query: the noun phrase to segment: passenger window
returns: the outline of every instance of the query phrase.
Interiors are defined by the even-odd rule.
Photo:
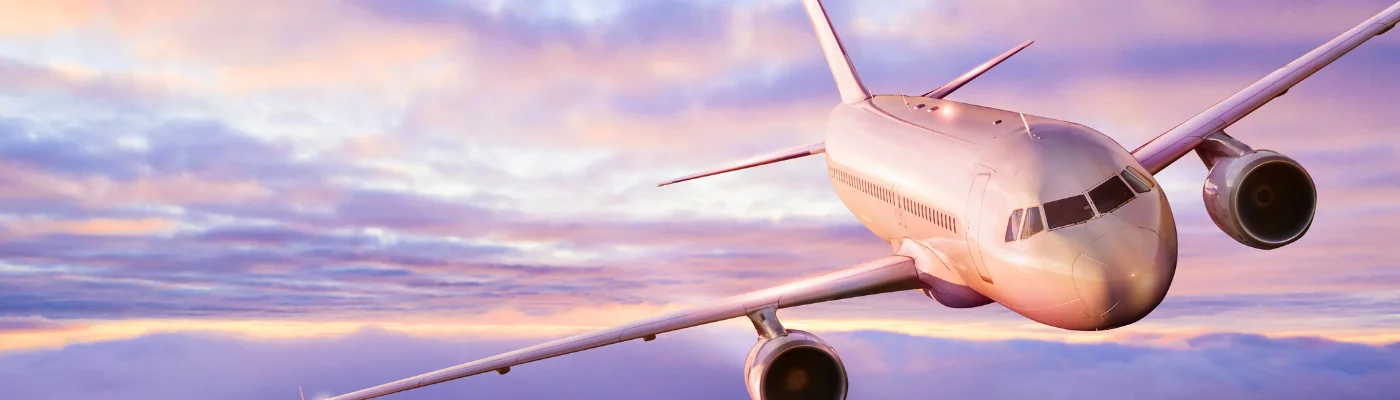
[[[1117,209],[1129,201],[1134,197],[1133,191],[1120,179],[1116,175],[1107,181],[1101,184],[1090,191],[1089,195],[1100,214],[1105,214]]]
[[[1132,187],[1135,192],[1140,193],[1144,193],[1150,191],[1152,187],[1151,181],[1143,176],[1134,168],[1128,167],[1120,174]]]
[[[1084,222],[1094,217],[1094,213],[1089,204],[1088,198],[1083,195],[1079,195],[1049,202],[1044,205],[1044,211],[1048,226],[1052,230]]]
[[[1039,207],[1031,207],[1026,212],[1024,225],[1021,231],[1020,239],[1026,239],[1044,230],[1044,223],[1043,223]]]
[[[1017,240],[1017,234],[1021,224],[1021,219],[1023,210],[1015,210],[1010,215],[1005,235],[1005,242],[1011,242]]]

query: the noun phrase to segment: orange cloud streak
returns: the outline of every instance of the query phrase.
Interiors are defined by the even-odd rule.
[[[76,220],[55,220],[40,218],[25,218],[19,219],[0,220],[0,230],[10,237],[61,234],[115,236],[126,235],[146,235],[172,232],[176,227],[179,221],[158,218],[136,219],[109,219],[105,218]]]

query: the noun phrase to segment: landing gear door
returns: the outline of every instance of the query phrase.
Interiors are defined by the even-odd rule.
[[[968,246],[970,261],[975,267],[982,280],[988,283],[994,283],[982,255],[980,242],[983,218],[982,206],[984,201],[986,189],[992,175],[992,171],[983,167],[979,167],[979,172],[974,178],[968,198],[968,202],[965,211],[964,225],[965,239]]]

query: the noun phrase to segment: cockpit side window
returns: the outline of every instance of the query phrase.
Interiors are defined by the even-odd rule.
[[[1040,207],[1033,207],[1026,210],[1023,227],[1021,231],[1020,239],[1026,239],[1044,230],[1044,224],[1041,218]]]
[[[1005,235],[1005,242],[1011,242],[1017,240],[1019,228],[1020,228],[1022,220],[1022,212],[1024,211],[1019,209],[1012,212],[1009,219]]]
[[[1106,181],[1089,191],[1089,195],[1099,213],[1106,214],[1118,208],[1134,198],[1134,192],[1118,176],[1112,176]]]
[[[1090,207],[1088,198],[1084,195],[1078,195],[1067,198],[1053,201],[1044,204],[1044,211],[1047,223],[1051,230],[1058,229],[1063,227],[1081,223],[1093,218],[1095,213]]]
[[[1151,190],[1153,186],[1150,180],[1144,177],[1135,169],[1131,167],[1128,167],[1120,174],[1137,193],[1145,193]]]

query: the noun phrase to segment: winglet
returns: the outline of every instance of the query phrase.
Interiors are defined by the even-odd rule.
[[[938,99],[942,99],[1011,57],[1033,44],[1033,39],[1020,45],[995,58],[980,65],[954,80],[936,89],[924,94],[923,97]]]
[[[839,37],[833,27],[820,0],[803,0],[813,24],[816,33],[842,98],[842,102],[848,104],[859,103],[872,97],[861,81]]]

